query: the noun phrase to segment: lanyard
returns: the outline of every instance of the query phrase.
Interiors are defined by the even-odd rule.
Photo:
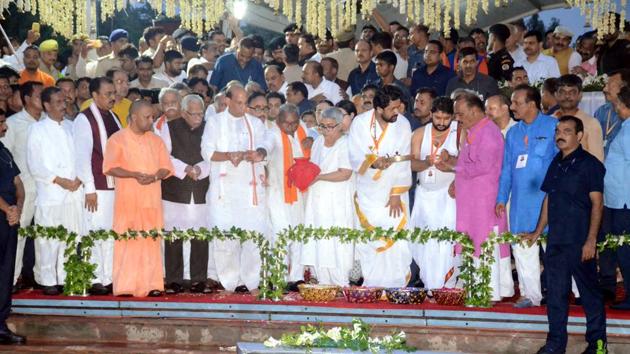
[[[431,143],[431,161],[435,161],[437,153],[440,148],[445,142],[448,136],[449,131],[450,133],[450,128],[436,137],[435,134],[433,127],[432,126],[431,135],[432,140]],[[437,145],[435,139],[437,138],[442,138],[437,141]]]
[[[374,109],[371,120],[370,127],[371,131],[370,134],[374,145],[370,148],[372,151],[378,153],[379,146],[384,137],[388,127],[390,127],[388,123],[382,131],[379,137],[377,139],[376,125],[376,121],[375,114],[376,110]]]
[[[607,139],[609,135],[613,130],[619,122],[620,121],[615,122],[612,126],[610,126],[610,122],[612,110],[609,110],[607,117],[606,126],[605,139]]]

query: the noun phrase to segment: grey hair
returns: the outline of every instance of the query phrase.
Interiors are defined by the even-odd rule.
[[[322,111],[320,116],[320,120],[325,119],[334,119],[337,123],[341,123],[343,120],[344,115],[342,111],[339,108],[335,107],[329,107],[331,108],[327,108]]]
[[[284,121],[288,114],[294,114],[298,116],[299,118],[299,112],[298,107],[290,103],[286,103],[282,105],[281,105],[279,109],[279,113],[277,119],[280,122]]]
[[[189,106],[191,102],[196,102],[200,104],[203,110],[205,109],[204,102],[202,98],[199,95],[195,94],[189,94],[183,98],[181,102],[181,106],[183,111],[188,111]]]
[[[179,91],[173,88],[165,87],[167,88],[162,88],[158,96],[159,103],[163,103],[164,96],[170,93],[174,94],[179,96]]]
[[[482,95],[478,92],[474,90],[462,88],[457,88],[451,93],[450,97],[453,101],[457,100],[458,97],[463,94],[470,94],[474,95],[478,97],[483,101],[484,101],[483,95]]]

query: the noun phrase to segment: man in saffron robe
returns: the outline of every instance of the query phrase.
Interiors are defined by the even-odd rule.
[[[466,137],[457,159],[455,183],[456,213],[456,230],[468,234],[474,243],[475,248],[474,257],[477,265],[481,245],[492,232],[499,234],[507,230],[507,223],[505,215],[497,216],[495,212],[495,203],[497,198],[504,150],[504,141],[500,130],[489,118],[485,116],[483,103],[480,98],[473,93],[461,93],[456,100],[454,108],[455,117],[467,131]],[[514,291],[510,262],[509,245],[501,245],[494,250],[494,255],[499,261],[492,264],[491,273],[492,301],[498,301],[503,297],[511,297]]]
[[[115,177],[115,196],[113,230],[120,234],[129,230],[140,231],[147,231],[163,228],[163,218],[160,181],[172,174],[173,168],[168,152],[162,140],[152,132],[153,110],[149,102],[140,100],[133,103],[130,110],[130,121],[129,126],[112,135],[107,143],[103,165],[103,169],[106,175]],[[124,240],[116,241],[114,247],[113,280],[113,295],[160,296],[164,288],[164,277],[160,247],[160,239],[140,238],[133,240]]]

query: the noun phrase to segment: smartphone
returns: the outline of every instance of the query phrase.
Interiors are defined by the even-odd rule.
[[[34,32],[39,33],[40,31],[40,23],[36,22],[34,22],[33,21],[31,30]]]

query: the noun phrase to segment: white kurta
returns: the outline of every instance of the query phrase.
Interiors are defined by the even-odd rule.
[[[96,190],[91,162],[94,144],[102,144],[98,141],[94,142],[91,126],[87,118],[83,113],[79,113],[73,123],[73,135],[76,158],[77,174],[84,186],[84,194],[97,193],[97,209],[94,213],[84,210],[86,217],[87,226],[90,231],[97,230],[111,230],[113,226],[114,196],[114,190]],[[93,281],[94,284],[99,283],[103,285],[108,285],[112,283],[114,239],[96,240],[93,247],[90,262],[97,265],[95,273],[96,277]],[[116,122],[120,129],[120,124],[117,120]]]
[[[423,229],[434,230],[445,228],[455,230],[456,216],[456,208],[455,199],[449,196],[448,191],[450,184],[455,180],[455,174],[443,172],[432,166],[416,175],[418,183],[415,192],[415,202],[410,221],[410,227]],[[446,282],[446,277],[453,266],[453,242],[430,240],[424,244],[415,244],[411,246],[414,258],[420,269],[420,276],[427,289],[442,288]],[[424,135],[419,153],[420,160],[424,160],[433,153],[438,157],[444,149],[452,156],[458,156],[457,137],[457,122],[452,122],[448,131],[439,133],[448,134],[445,138],[444,143],[438,148],[433,147],[432,131],[433,127],[431,122],[424,127]]]
[[[284,194],[285,190],[284,157],[281,132],[279,127],[276,125],[267,130],[268,158],[268,204],[270,208],[270,218],[272,229],[272,239],[269,240],[273,243],[278,233],[291,226],[296,226],[304,223],[304,201],[305,197],[298,189],[297,196],[297,200],[292,203],[286,203]],[[288,277],[288,281],[294,281],[303,280],[303,269],[301,259],[301,244],[294,242],[289,243],[288,261],[289,272]],[[299,158],[304,156],[301,147],[301,143],[298,138],[296,133],[292,136],[288,136],[291,145],[294,158]]]
[[[210,161],[214,152],[228,152],[252,150],[265,146],[264,142],[266,129],[260,119],[247,115],[240,117],[234,117],[227,110],[207,121],[202,140],[202,153],[205,160],[209,162],[211,183],[206,200],[209,210],[208,226],[228,230],[234,226],[248,230],[255,230],[268,236],[270,232],[266,200],[264,163],[250,163],[242,160],[236,168],[230,161],[220,162]],[[244,284],[249,289],[257,289],[260,279],[260,271],[261,263],[259,251],[254,242],[249,241],[241,244],[237,241],[214,241],[214,258],[219,280],[226,290],[233,290],[238,286]]]
[[[199,204],[195,204],[194,197],[192,195],[189,204],[177,203],[164,200],[162,202],[164,210],[164,228],[169,231],[174,229],[183,230],[204,228],[208,228],[208,210],[207,203]],[[190,263],[191,245],[190,241],[184,241],[182,246],[184,251],[182,253],[183,259],[184,270],[183,279],[190,279]],[[185,170],[188,165],[184,162],[176,158],[171,155],[170,158],[174,168],[174,176],[183,180],[186,176]],[[208,277],[212,279],[217,279],[216,269],[213,257],[214,248],[210,241],[208,256]],[[168,125],[165,123],[159,133],[164,142],[170,155],[172,151],[172,142]],[[210,166],[209,162],[204,160],[194,165],[200,168],[201,172],[198,178],[203,179],[209,176],[210,170]],[[164,258],[164,245],[162,248],[162,255]],[[164,266],[166,263],[163,258]]]
[[[35,182],[27,166],[27,137],[29,127],[38,120],[31,116],[25,109],[9,117],[6,121],[8,128],[5,136],[0,140],[11,153],[20,171],[20,178],[24,184],[25,197],[20,222],[21,226],[29,226],[33,220],[35,212],[36,187]],[[22,270],[23,256],[26,238],[19,236],[18,240],[15,263],[14,284],[16,283]]]
[[[374,117],[374,109],[356,116],[350,128],[349,139],[350,160],[353,170],[357,172],[355,200],[355,205],[360,223],[364,229],[375,227],[402,229],[407,228],[408,208],[408,200],[407,191],[411,185],[411,170],[409,161],[395,163],[381,173],[378,169],[369,168],[361,174],[361,168],[368,154],[374,154],[378,156],[408,155],[410,151],[411,133],[409,122],[401,116],[393,123],[389,123],[384,131]],[[412,256],[407,241],[401,241],[393,243],[380,240],[364,244],[357,244],[357,250],[366,286],[377,286],[396,287],[405,286],[409,279]],[[390,211],[387,205],[392,194],[401,195],[404,214],[396,218],[388,216]]]
[[[534,62],[528,61],[526,57],[523,61],[515,61],[515,67],[520,66],[524,67],[528,75],[529,82],[534,83],[540,80],[548,78],[556,78],[561,76],[558,64],[555,58],[542,54],[541,52]]]
[[[86,230],[83,208],[83,187],[71,193],[52,182],[57,177],[67,178],[73,181],[76,177],[76,155],[71,130],[71,123],[64,120],[61,124],[51,120],[47,116],[31,126],[28,133],[27,154],[28,167],[36,183],[37,193],[35,223],[42,226],[61,226],[82,236]],[[50,286],[63,284],[65,279],[65,272],[63,268],[65,243],[50,239],[43,239],[37,238],[35,242],[36,260],[34,270],[36,282],[44,286]]]
[[[356,218],[352,200],[355,189],[353,175],[349,180],[338,182],[318,181],[309,187],[306,199],[304,222],[306,226],[327,228],[336,227],[354,228]],[[342,286],[347,286],[349,281],[349,273],[352,267],[353,259],[352,255],[353,245],[339,242],[336,238],[311,241],[303,245],[301,261],[302,265],[314,267],[317,278],[320,284],[332,284]],[[314,143],[311,152],[311,161],[320,167],[321,174],[336,172],[340,169],[352,169],[349,159],[348,142],[344,135],[331,147],[325,147],[324,139],[321,135]]]
[[[322,94],[328,100],[335,104],[342,100],[341,89],[338,84],[335,83],[324,78],[322,80],[318,86],[314,87],[309,84],[305,84],[307,88],[308,92],[308,98],[311,99],[317,95]]]

